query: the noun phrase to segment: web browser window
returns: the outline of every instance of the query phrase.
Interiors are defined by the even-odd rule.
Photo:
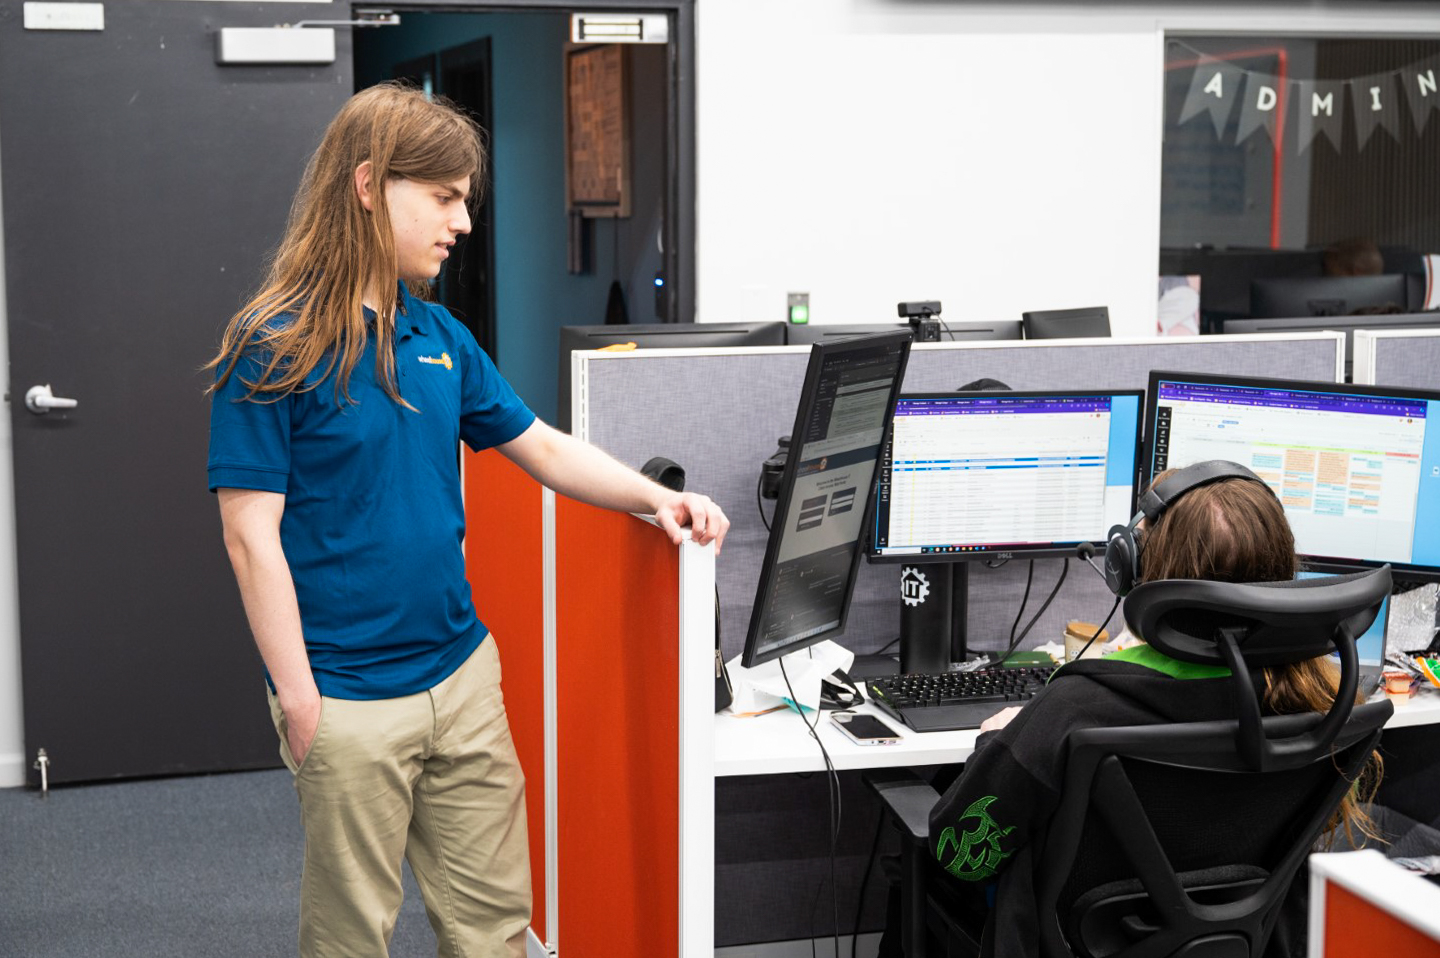
[[[1128,521],[1133,501],[1140,394],[1012,394],[900,396],[877,496],[876,553],[894,556],[955,552],[968,553],[1056,547],[1103,540],[1108,527]]]
[[[1422,398],[1238,383],[1232,384],[1159,380],[1155,386],[1151,474],[1215,458],[1246,464],[1273,489],[1283,503],[1301,554],[1312,556],[1403,564],[1435,565],[1440,556],[1434,533],[1440,514],[1440,438],[1430,426],[1440,412],[1440,403]]]

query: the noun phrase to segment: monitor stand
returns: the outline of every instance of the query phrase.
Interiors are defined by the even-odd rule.
[[[965,562],[902,566],[901,577],[900,668],[902,673],[930,673],[947,671],[953,662],[964,662],[967,655],[967,637],[969,564]]]

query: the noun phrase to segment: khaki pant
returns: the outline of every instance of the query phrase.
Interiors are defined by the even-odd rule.
[[[272,692],[269,700],[283,759],[294,774],[306,840],[301,895],[300,953],[306,958],[378,958],[385,955],[402,899],[401,858],[410,860],[443,958],[522,958],[532,909],[523,777],[510,736],[499,685],[502,672],[493,635],[451,676],[427,692],[394,699],[363,701],[323,698],[318,730],[303,763],[297,769],[286,742],[283,716]]]

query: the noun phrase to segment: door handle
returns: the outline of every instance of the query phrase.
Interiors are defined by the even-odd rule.
[[[70,409],[78,406],[78,401],[74,399],[57,397],[53,395],[50,384],[32,386],[25,395],[25,406],[34,414],[45,414],[51,409]]]

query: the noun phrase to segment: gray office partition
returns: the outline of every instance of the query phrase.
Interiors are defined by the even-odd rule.
[[[1440,389],[1440,314],[1436,314],[1435,329],[1357,330],[1354,335],[1353,380],[1358,383],[1425,389]]]
[[[761,347],[749,349],[655,350],[620,353],[575,352],[572,364],[575,433],[636,468],[654,455],[668,457],[686,468],[688,489],[706,493],[722,505],[733,523],[716,568],[721,600],[721,644],[727,660],[742,650],[768,536],[760,511],[769,519],[774,502],[757,503],[761,462],[776,451],[778,438],[791,432],[809,352],[805,347]],[[1307,333],[1186,338],[920,344],[913,348],[904,386],[907,391],[950,391],[982,377],[997,379],[1016,389],[1145,388],[1151,369],[1337,381],[1344,363],[1343,333]],[[975,562],[971,571],[969,625],[971,648],[994,649],[1006,643],[1023,595],[1028,563],[1013,561],[994,569]],[[898,637],[899,565],[862,564],[844,644],[860,653],[878,651]],[[1068,619],[1099,622],[1114,601],[1093,568],[1073,560],[1062,591],[1025,641],[1027,646],[1060,639]],[[1037,560],[1026,618],[1034,614],[1062,571],[1064,559]],[[656,595],[636,600],[673,601]]]

